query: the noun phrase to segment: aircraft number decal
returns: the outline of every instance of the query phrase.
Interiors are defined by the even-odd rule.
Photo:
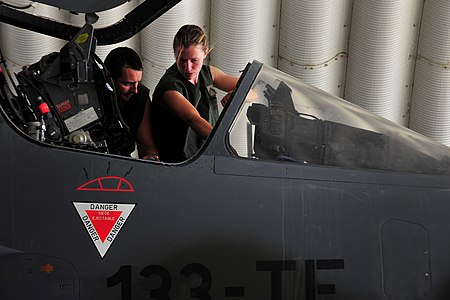
[[[322,259],[320,260],[305,260],[304,293],[304,299],[309,300],[316,300],[316,294],[321,295],[331,295],[336,293],[336,287],[333,283],[321,284],[316,284],[316,271],[344,269],[344,259]],[[271,292],[270,300],[282,300],[282,272],[291,271],[296,271],[296,261],[256,261],[256,271],[261,272],[270,272]],[[201,281],[198,287],[190,288],[190,298],[205,300],[211,300],[209,293],[212,283],[212,276],[209,270],[201,264],[197,263],[191,263],[182,268],[180,274],[188,277],[193,274],[200,275]],[[160,286],[154,289],[150,289],[150,299],[171,300],[169,293],[172,287],[172,277],[168,270],[162,266],[158,265],[150,265],[143,268],[139,275],[148,278],[153,275],[160,277]],[[120,284],[121,286],[121,300],[132,300],[132,266],[127,265],[120,267],[116,273],[107,279],[107,287],[110,288]],[[245,298],[245,287],[240,286],[224,287],[224,298],[233,298],[238,297]]]
[[[73,202],[74,205],[90,237],[97,249],[102,259],[117,236],[119,232],[123,227],[126,221],[136,204],[101,203],[95,203]]]

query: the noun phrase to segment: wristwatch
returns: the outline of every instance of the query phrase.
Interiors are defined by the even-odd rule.
[[[142,157],[143,159],[153,161],[160,161],[159,156],[157,153],[153,153],[146,155]]]

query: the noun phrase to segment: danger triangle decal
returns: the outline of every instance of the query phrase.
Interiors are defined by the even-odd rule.
[[[128,217],[134,208],[136,204],[99,203],[95,203],[73,202],[74,205],[90,237],[97,249],[102,259],[124,225]]]

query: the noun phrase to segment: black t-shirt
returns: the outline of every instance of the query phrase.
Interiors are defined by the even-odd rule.
[[[141,123],[142,122],[146,104],[149,99],[149,94],[150,90],[142,84],[139,83],[138,88],[138,93],[131,96],[129,100],[127,101],[118,100],[119,109],[123,119],[128,126],[135,140],[136,138],[137,130]],[[132,148],[132,150],[130,146],[127,150],[131,154],[134,150],[134,143]]]
[[[131,96],[128,101],[118,100],[120,111],[123,119],[129,127],[132,134],[136,137],[137,130],[142,121],[146,103],[149,99],[149,89],[142,84],[138,84],[138,93]]]

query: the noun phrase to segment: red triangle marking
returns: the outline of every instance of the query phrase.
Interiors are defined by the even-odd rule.
[[[118,218],[122,213],[122,211],[95,210],[86,210],[87,215],[88,215],[102,242],[103,242],[111,231]]]

